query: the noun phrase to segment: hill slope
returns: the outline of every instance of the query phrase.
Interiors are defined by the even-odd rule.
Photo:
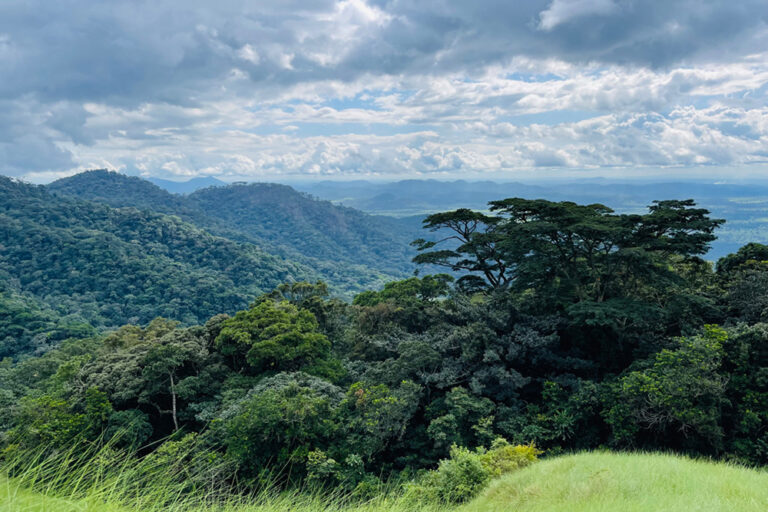
[[[419,222],[370,215],[310,197],[287,186],[262,183],[233,185],[201,189],[187,196],[173,195],[146,180],[97,169],[52,182],[48,187],[53,193],[105,203],[115,207],[131,206],[177,216],[219,236],[260,246],[267,252],[297,261],[313,268],[338,291],[354,292],[380,284],[384,281],[408,276],[416,268],[411,262],[414,252],[409,245],[411,240],[422,236]]]
[[[0,360],[22,354],[41,354],[49,350],[63,340],[69,338],[84,338],[94,334],[95,330],[80,317],[58,313],[32,296],[20,294],[9,287],[9,283],[4,282],[0,272]]]
[[[275,244],[289,247],[304,254],[318,259],[362,264],[391,273],[406,272],[414,268],[409,259],[413,256],[409,243],[417,236],[396,219],[382,216],[372,216],[351,208],[334,205],[327,201],[316,200],[285,185],[262,183],[253,183],[201,189],[190,195],[189,200],[209,215],[225,222],[227,226]]]
[[[633,512],[673,512],[682,511],[731,512],[768,511],[768,473],[724,464],[693,460],[680,456],[656,454],[622,454],[606,453],[586,453],[549,459],[497,480],[478,498],[459,510],[463,512],[605,512],[610,511]]]
[[[317,278],[316,274],[305,267],[275,257],[250,244],[242,244],[214,235],[173,217],[134,208],[113,208],[97,203],[52,196],[45,188],[21,183],[0,176],[0,280],[6,283],[1,288],[26,294],[63,315],[75,315],[97,326],[115,326],[130,322],[144,323],[159,315],[188,323],[199,323],[220,312],[231,312],[244,308],[257,295],[287,280]]]
[[[127,176],[119,173],[102,170],[95,170],[80,173],[70,177],[56,180],[45,187],[54,195],[76,197],[81,199],[103,203],[115,207],[125,207],[129,206],[168,214],[189,215],[197,213],[187,206],[183,197],[173,194],[146,180],[136,177]]]

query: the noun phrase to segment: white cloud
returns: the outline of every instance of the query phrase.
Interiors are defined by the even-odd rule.
[[[546,10],[542,11],[539,16],[540,20],[539,24],[539,28],[546,31],[551,30],[557,26],[586,16],[595,15],[605,15],[610,14],[616,11],[618,7],[613,0],[553,0]]]
[[[259,64],[261,60],[259,55],[257,51],[249,44],[244,44],[238,51],[237,53],[240,58],[252,64]]]
[[[214,10],[204,1],[156,3],[142,10],[132,4],[104,5],[75,1],[67,6],[8,0],[0,5],[0,59],[6,72],[0,86],[0,172],[39,179],[93,166],[117,168],[128,172],[174,176],[202,174],[259,178],[287,174],[329,175],[454,173],[545,167],[624,167],[698,165],[749,165],[765,161],[768,150],[768,54],[762,52],[768,37],[768,9],[764,2],[641,2],[637,0],[534,0],[530,2],[385,2],[374,0],[252,2],[220,0]]]

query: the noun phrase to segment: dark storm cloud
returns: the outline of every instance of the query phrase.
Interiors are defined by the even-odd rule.
[[[191,2],[3,1],[0,5],[0,33],[5,39],[1,56],[4,69],[0,93],[5,98],[32,92],[49,100],[193,102],[235,67],[243,69],[253,81],[281,84],[328,78],[353,79],[361,74],[437,72],[475,68],[521,55],[580,61],[599,61],[658,66],[694,59],[719,60],[765,39],[767,5],[766,1],[683,1],[567,0],[515,2],[505,1],[392,1],[375,4],[386,19],[365,27],[365,33],[340,38],[331,19],[336,8],[333,2]],[[258,61],[250,62],[240,57],[246,44],[258,54]],[[318,50],[342,59],[324,63],[311,55]]]

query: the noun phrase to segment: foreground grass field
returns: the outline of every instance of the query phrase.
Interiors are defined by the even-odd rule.
[[[525,469],[494,481],[482,495],[460,511],[465,512],[569,512],[689,512],[700,511],[744,512],[768,510],[768,472],[727,465],[691,460],[680,456],[653,454],[618,454],[606,452],[571,455],[544,460]]]
[[[479,498],[457,509],[456,512],[768,511],[768,473],[734,466],[697,461],[672,455],[585,453],[548,459],[493,482]],[[162,509],[170,512],[218,511],[218,512],[404,512],[411,511],[446,510],[444,507],[414,509],[397,499],[383,499],[365,505],[347,506],[328,502],[316,497],[284,495],[257,503],[232,503],[227,505],[212,507],[199,502],[195,505],[180,499],[177,505],[168,505],[166,500],[160,500],[150,494],[127,506],[112,502],[112,497],[122,493],[111,491],[107,485],[97,489],[77,489],[78,499],[50,496],[44,488],[35,493],[20,487],[11,480],[0,477],[0,510],[13,512],[136,512],[158,509],[154,505],[160,501],[166,501]]]

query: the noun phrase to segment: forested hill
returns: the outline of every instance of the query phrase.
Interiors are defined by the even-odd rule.
[[[221,311],[233,312],[248,305],[255,296],[285,281],[317,278],[316,273],[307,267],[271,255],[250,244],[241,244],[209,233],[177,218],[134,208],[114,208],[97,203],[53,196],[43,187],[25,184],[0,176],[0,280],[7,299],[11,292],[29,297],[60,315],[83,320],[98,327],[118,326],[127,323],[145,323],[159,315],[189,324],[200,322]]]
[[[230,227],[276,244],[288,246],[306,255],[322,259],[348,263],[360,263],[381,270],[393,273],[409,271],[414,268],[410,261],[414,254],[409,245],[414,238],[422,236],[420,226],[415,229],[402,221],[390,217],[369,215],[351,208],[335,205],[328,201],[320,201],[284,185],[264,183],[236,184],[225,187],[211,187],[199,190],[189,196],[189,200],[210,215],[222,220]]]
[[[369,215],[353,209],[318,200],[284,185],[262,183],[233,185],[201,189],[188,196],[174,195],[143,179],[97,169],[56,181],[48,186],[52,192],[105,203],[114,206],[132,206],[178,216],[217,235],[259,245],[269,252],[311,266],[338,292],[360,291],[365,287],[380,285],[383,281],[409,275],[414,269],[411,259],[415,254],[409,244],[414,238],[422,236],[420,223],[413,220]]]
[[[131,206],[142,209],[148,209],[163,213],[176,214],[190,214],[194,213],[185,203],[184,198],[170,193],[149,181],[136,177],[132,177],[117,173],[103,170],[96,170],[80,173],[70,177],[61,179],[47,185],[48,190],[56,195],[74,196],[83,199],[105,203],[114,207],[120,207]]]
[[[502,197],[483,211],[461,209],[428,215],[424,226],[452,236],[417,243],[419,262],[465,273],[416,276],[358,294],[351,304],[330,296],[324,283],[293,282],[298,276],[269,267],[255,247],[218,238],[176,218],[133,208],[115,209],[98,203],[51,196],[45,189],[3,180],[0,231],[8,294],[0,294],[0,340],[28,340],[27,346],[5,345],[11,350],[45,354],[0,363],[0,450],[5,460],[44,461],[41,482],[54,481],[46,454],[64,454],[66,467],[96,467],[99,481],[122,481],[133,495],[133,481],[101,474],[101,467],[139,467],[138,484],[167,474],[180,479],[179,495],[211,481],[211,497],[262,489],[314,489],[366,500],[398,482],[407,482],[402,492],[437,504],[435,511],[472,498],[495,476],[534,462],[541,448],[551,454],[608,447],[620,450],[670,451],[760,465],[768,462],[768,246],[752,243],[712,265],[702,259],[723,221],[688,199],[655,201],[641,214],[621,215],[602,205]],[[77,324],[77,315],[104,323],[129,318],[136,324],[91,336],[87,325]],[[247,185],[224,188],[234,194],[209,198],[237,212]],[[276,282],[274,291],[254,280],[265,276]],[[166,317],[199,323],[181,327]],[[243,297],[259,287],[268,293],[255,297]],[[46,352],[42,335],[58,346]],[[72,480],[78,493],[86,476]],[[70,454],[87,453],[72,464]]]

